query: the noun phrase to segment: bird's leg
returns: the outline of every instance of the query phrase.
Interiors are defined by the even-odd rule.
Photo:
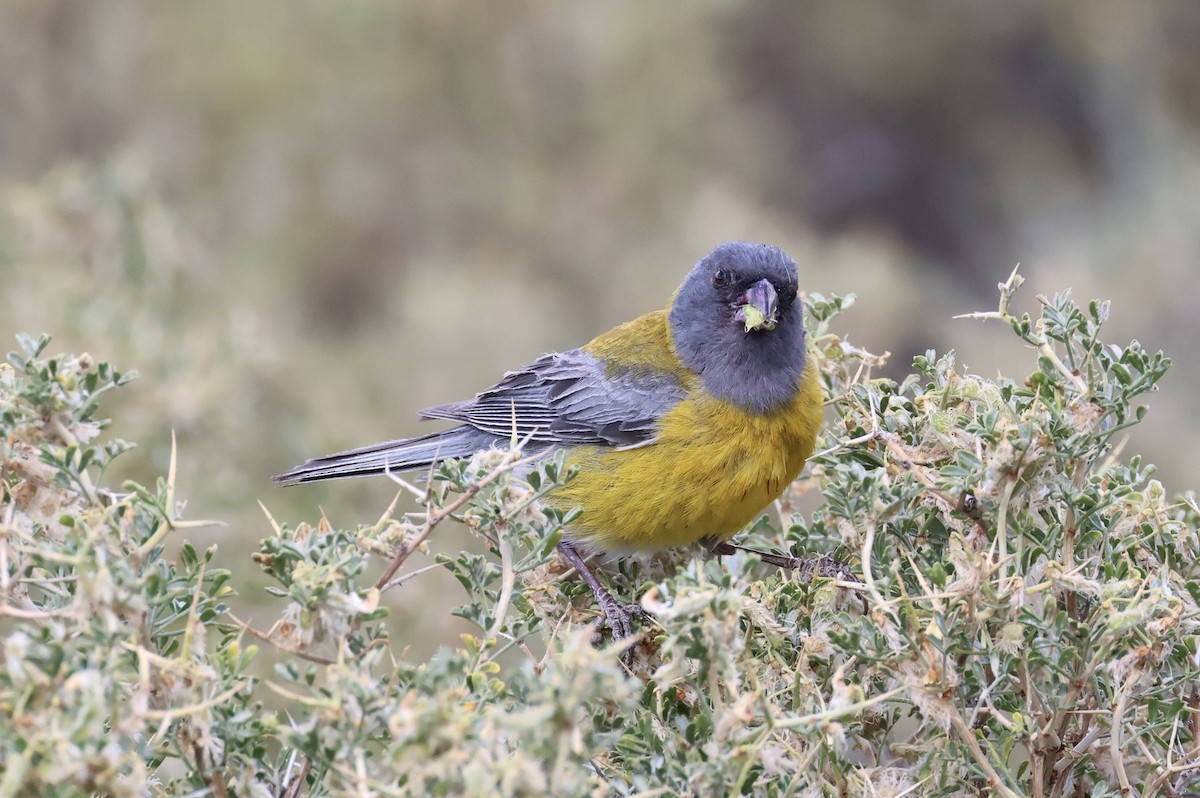
[[[608,626],[614,639],[618,640],[630,637],[635,633],[636,620],[644,617],[645,613],[639,605],[618,602],[600,582],[591,567],[587,565],[581,554],[567,541],[563,540],[557,546],[558,550],[591,588],[604,615]],[[627,666],[632,663],[633,647],[626,649],[624,657]]]
[[[716,555],[731,555],[740,550],[758,555],[763,562],[778,567],[788,569],[794,569],[800,566],[803,562],[802,558],[768,552],[737,545],[724,541],[716,541],[710,545],[709,551]]]
[[[738,551],[742,551],[758,555],[763,562],[777,567],[799,571],[801,577],[810,580],[817,577],[830,577],[846,579],[854,579],[852,572],[848,565],[827,555],[819,557],[799,557],[768,552],[741,546],[724,541],[710,539],[705,541],[711,553],[717,555],[731,555]]]

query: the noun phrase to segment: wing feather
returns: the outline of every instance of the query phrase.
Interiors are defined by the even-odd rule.
[[[456,420],[503,439],[515,435],[544,443],[601,444],[621,447],[643,445],[654,440],[660,418],[687,394],[672,375],[646,369],[613,371],[593,356],[579,349],[545,355],[523,369],[510,372],[495,385],[470,400],[432,407],[420,412],[423,418]]]

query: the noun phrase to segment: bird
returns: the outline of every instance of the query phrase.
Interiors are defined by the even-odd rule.
[[[592,555],[625,556],[700,543],[719,555],[739,549],[728,541],[771,504],[798,475],[812,452],[822,420],[823,400],[817,368],[807,349],[797,264],[776,246],[736,241],[718,245],[692,267],[667,306],[606,331],[579,348],[543,355],[468,399],[421,410],[420,418],[455,422],[452,428],[313,458],[273,479],[285,485],[431,468],[435,463],[524,440],[523,457],[560,453],[576,477],[549,490],[543,501],[564,511],[582,510],[565,531],[557,549],[592,589],[614,639],[634,635],[640,607],[615,600],[586,561]]]

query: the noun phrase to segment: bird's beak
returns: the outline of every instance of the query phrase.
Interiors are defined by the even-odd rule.
[[[762,279],[751,286],[739,300],[735,314],[735,319],[744,323],[746,332],[765,330],[769,331],[775,328],[778,320],[777,315],[778,294],[769,280]]]

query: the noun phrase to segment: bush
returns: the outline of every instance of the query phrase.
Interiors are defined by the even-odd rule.
[[[779,504],[783,538],[766,519],[749,530],[748,546],[836,554],[855,578],[802,578],[743,552],[717,561],[688,552],[610,566],[608,576],[618,595],[639,596],[652,617],[628,675],[616,644],[594,647],[592,594],[555,559],[553,546],[572,517],[538,509],[537,496],[573,474],[547,462],[525,482],[511,478],[516,450],[442,464],[419,495],[426,509],[347,531],[328,524],[274,525],[254,559],[276,583],[280,618],[268,629],[253,628],[231,611],[233,564],[191,547],[175,490],[174,467],[153,487],[104,488],[104,469],[127,445],[100,441],[95,398],[129,378],[85,355],[46,358],[47,339],[24,338],[0,374],[0,626],[4,665],[0,672],[0,794],[383,795],[1018,795],[1195,794],[1200,788],[1197,507],[1193,496],[1172,501],[1138,456],[1120,460],[1121,436],[1145,411],[1135,402],[1165,374],[1165,357],[1099,341],[1108,303],[1078,307],[1066,294],[1042,301],[1039,320],[1009,314],[1016,275],[1001,287],[1000,310],[975,317],[1004,321],[1036,354],[1036,369],[1023,381],[985,379],[956,368],[953,354],[918,356],[914,374],[899,382],[871,376],[883,361],[829,332],[849,298],[808,298],[810,337],[833,417],[805,474]],[[465,588],[460,614],[480,630],[424,663],[405,660],[403,630],[389,629],[381,595],[423,570],[400,571],[444,518],[461,519],[485,541],[489,552],[435,556]],[[278,660],[269,679],[251,675],[262,641]],[[820,493],[811,514],[795,508]]]

